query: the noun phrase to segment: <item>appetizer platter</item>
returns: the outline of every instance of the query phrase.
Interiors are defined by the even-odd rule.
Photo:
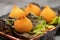
[[[56,31],[59,27],[58,23],[59,25],[60,23],[60,16],[58,16],[56,11],[55,11],[51,8],[48,6],[47,5],[42,8],[41,8],[38,6],[32,3],[28,4],[25,8],[19,8],[18,6],[14,5],[12,9],[6,16],[7,17],[3,16],[1,17],[0,20],[0,32],[1,30],[0,35],[8,38],[10,38],[7,40],[53,40],[54,35],[55,37]]]

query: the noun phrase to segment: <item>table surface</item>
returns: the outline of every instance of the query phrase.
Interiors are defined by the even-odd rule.
[[[57,36],[53,39],[57,40],[60,40],[60,36]]]

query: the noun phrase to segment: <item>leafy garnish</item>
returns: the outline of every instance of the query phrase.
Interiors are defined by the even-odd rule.
[[[41,20],[40,19],[41,23],[37,25],[33,28],[33,32],[37,34],[43,34],[45,29],[46,23],[46,21],[45,20]]]
[[[5,22],[10,25],[14,24],[15,19],[5,19]]]
[[[60,15],[58,18],[58,24],[60,24]]]
[[[46,28],[50,29],[51,28],[55,28],[55,26],[53,25],[46,25]]]
[[[56,17],[48,24],[57,24],[58,22],[58,17]]]

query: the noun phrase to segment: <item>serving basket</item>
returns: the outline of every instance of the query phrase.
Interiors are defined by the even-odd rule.
[[[51,30],[47,32],[43,35],[42,36],[38,35],[35,37],[29,40],[54,40],[54,39],[56,32],[60,25],[57,25],[55,29],[51,29]],[[0,36],[7,38],[9,40],[26,40],[24,39],[19,39],[14,37],[7,34],[5,34],[2,32],[0,32]]]
[[[57,23],[56,28],[52,29],[47,32],[46,32],[42,35],[38,35],[35,37],[31,39],[28,40],[54,40],[55,35],[57,30],[58,30],[59,27],[60,29],[60,25],[58,24]],[[4,33],[2,32],[0,32],[0,36],[7,38],[9,40],[26,40],[24,39],[20,39],[12,36]],[[6,18],[8,14],[6,15],[1,16],[1,18]],[[58,12],[58,11],[54,9],[54,10]]]

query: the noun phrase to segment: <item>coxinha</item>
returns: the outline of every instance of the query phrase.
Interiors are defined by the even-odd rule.
[[[33,25],[30,19],[28,19],[26,16],[31,12],[32,12],[32,14],[36,15],[36,16],[41,16],[46,19],[47,22],[49,22],[56,17],[56,15],[54,11],[51,10],[49,7],[49,6],[47,6],[43,9],[43,11],[41,11],[40,7],[37,6],[33,4],[30,4],[23,10],[15,5],[14,5],[9,15],[9,17],[14,18],[16,19],[14,23],[14,28],[16,31],[20,33],[29,32],[32,30],[33,27]],[[50,15],[47,17],[47,15]],[[49,14],[46,13],[49,13]],[[40,15],[40,14],[42,14]],[[49,17],[50,16],[50,17]],[[47,17],[47,18],[46,17]],[[51,18],[50,17],[51,17]],[[49,18],[50,18],[50,19]]]
[[[10,13],[9,17],[17,19],[16,20],[14,23],[14,29],[18,32],[20,33],[27,32],[31,31],[33,26],[31,20],[30,20],[24,15],[24,11],[16,6],[15,5]]]

